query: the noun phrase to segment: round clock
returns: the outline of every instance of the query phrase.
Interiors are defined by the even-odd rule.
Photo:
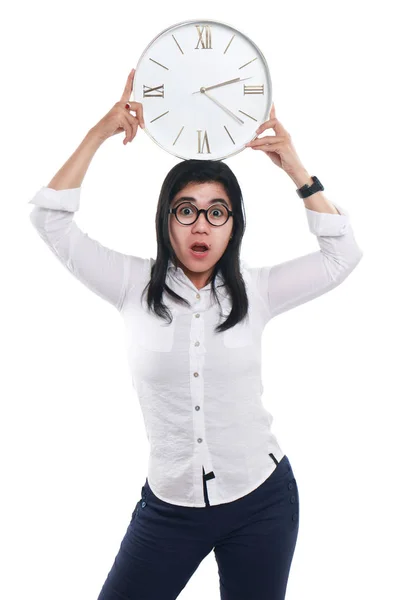
[[[267,62],[256,44],[244,34],[228,24],[212,20],[196,19],[175,24],[164,30],[149,43],[137,63],[132,92],[133,100],[142,103],[146,134],[164,150],[182,159],[199,159],[220,160],[236,154],[245,148],[245,144],[256,137],[256,130],[268,117],[272,103],[272,86]]]

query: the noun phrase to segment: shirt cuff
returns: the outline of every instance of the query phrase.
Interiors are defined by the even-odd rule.
[[[42,187],[29,202],[36,205],[44,208],[68,211],[69,212],[75,212],[79,210],[80,200],[80,195],[81,187],[58,190],[47,187]]]
[[[329,213],[323,213],[306,208],[306,211],[310,232],[318,236],[340,236],[346,234],[350,227],[350,220],[348,211],[343,208],[336,203],[332,203],[341,214]]]

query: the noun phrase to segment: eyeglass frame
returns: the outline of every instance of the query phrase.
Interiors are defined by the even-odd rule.
[[[228,222],[230,217],[233,217],[233,211],[228,208],[224,205],[228,212],[228,216],[225,222],[220,225],[216,225],[210,222],[208,216],[208,211],[213,208],[215,204],[210,206],[208,209],[198,209],[192,202],[188,201],[183,201],[179,203],[173,208],[169,208],[168,214],[173,214],[178,223],[184,226],[189,226],[194,224],[198,220],[200,213],[204,213],[207,221],[211,226],[216,227],[220,227],[224,225]],[[189,204],[195,208],[197,212],[197,216],[193,222],[187,224],[181,223],[177,217],[176,212],[181,204]]]

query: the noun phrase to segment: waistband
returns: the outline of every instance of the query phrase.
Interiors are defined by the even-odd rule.
[[[268,485],[270,479],[276,471],[285,474],[292,470],[292,468],[289,459],[286,454],[285,454],[279,462],[277,460],[274,455],[271,455],[276,465],[275,469],[260,485],[247,495],[226,504],[232,504],[241,500],[252,494],[260,493],[262,491],[263,487]],[[146,502],[149,497],[154,499],[157,501],[164,502],[158,498],[151,489],[149,484],[147,476],[145,482],[141,489],[141,501]],[[203,468],[203,484],[206,505],[204,509],[210,506],[208,498],[206,483],[206,476]],[[191,508],[189,507],[179,507],[182,508]],[[278,473],[275,474],[279,477]]]

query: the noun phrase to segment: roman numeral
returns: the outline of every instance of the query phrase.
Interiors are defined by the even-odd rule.
[[[154,97],[159,97],[164,98],[164,84],[160,85],[152,88],[148,86],[143,85],[143,98]],[[151,92],[155,92],[156,93],[151,93]]]
[[[264,94],[264,84],[260,85],[253,85],[255,86],[248,85],[244,85],[244,94]]]
[[[198,153],[203,153],[204,144],[206,143],[207,147],[207,153],[211,153],[209,145],[209,139],[208,141],[207,131],[205,131],[202,146],[201,143],[201,136],[202,132],[201,130],[197,130],[198,134]]]
[[[211,29],[210,25],[201,26],[203,27],[200,31],[200,26],[196,25],[196,27],[198,31],[199,37],[196,48],[194,49],[198,49],[198,46],[201,41],[202,47],[202,49],[212,49],[211,44]],[[203,37],[204,32],[205,34],[205,40]]]

